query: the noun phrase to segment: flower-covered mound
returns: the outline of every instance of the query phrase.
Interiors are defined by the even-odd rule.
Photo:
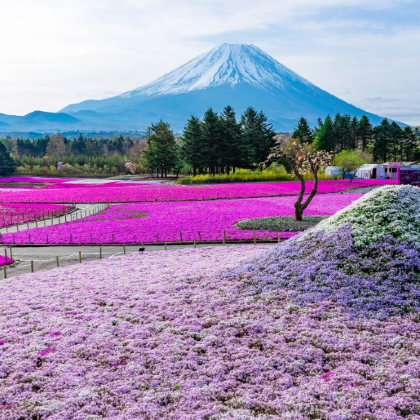
[[[57,225],[36,228],[15,233],[3,234],[1,239],[5,243],[28,244],[72,244],[153,243],[191,241],[222,241],[224,236],[226,240],[253,240],[254,231],[244,230],[234,226],[240,220],[283,215],[290,216],[294,214],[293,204],[296,198],[290,196],[253,199],[245,199],[202,201],[144,203],[136,203],[115,205],[98,214],[82,219]],[[331,215],[348,205],[362,195],[359,194],[346,193],[330,195],[316,195],[305,213],[314,215]],[[255,236],[259,239],[276,239],[277,231],[256,231]],[[296,232],[279,232],[280,237],[287,238],[294,236]]]
[[[5,266],[3,265],[11,264],[13,263],[13,259],[11,259],[11,258],[0,255],[0,267]]]
[[[0,281],[0,420],[30,419],[219,420],[232,419],[251,420],[350,420],[419,419],[420,412],[420,323],[415,315],[385,320],[351,320],[342,307],[326,301],[301,308],[293,304],[287,291],[276,289],[264,294],[245,294],[240,292],[241,279],[222,278],[218,272],[231,268],[241,260],[263,252],[265,247],[236,246],[156,252],[112,258],[92,263]]]
[[[388,186],[371,192],[313,228],[272,249],[264,256],[238,268],[228,275],[237,275],[245,280],[245,289],[255,294],[280,288],[292,291],[293,296],[298,305],[303,305],[330,300],[345,307],[353,317],[370,317],[385,319],[393,315],[418,314],[420,308],[420,188],[408,186]]]
[[[411,186],[386,186],[375,190],[367,194],[351,205],[338,212],[332,217],[317,226],[313,231],[320,231],[331,232],[346,224],[351,224],[352,228],[352,235],[357,245],[362,245],[370,242],[374,242],[385,235],[390,235],[399,240],[407,241],[412,244],[420,248],[420,188]]]

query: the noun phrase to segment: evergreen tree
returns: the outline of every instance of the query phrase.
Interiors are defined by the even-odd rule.
[[[6,176],[11,175],[14,171],[16,167],[16,163],[7,150],[4,144],[0,140],[0,175],[2,176]]]
[[[395,122],[390,123],[390,134],[389,151],[392,161],[403,160],[403,155],[404,147],[403,143],[404,139],[404,130]]]
[[[333,122],[329,114],[325,119],[320,128],[315,141],[315,145],[317,150],[322,150],[330,152],[334,151],[336,148],[336,140],[334,126]]]
[[[86,150],[86,141],[82,134],[79,134],[78,138],[74,140],[70,143],[70,147],[71,151],[74,155],[81,155],[85,154]]]
[[[402,141],[402,145],[401,149],[402,151],[401,156],[401,160],[402,162],[405,158],[406,161],[411,161],[415,159],[417,144],[415,133],[410,127],[405,127],[403,131]]]
[[[87,138],[86,141],[85,155],[92,157],[99,156],[103,156],[104,152],[103,148],[99,140],[91,138]]]
[[[257,163],[258,163],[257,153],[257,145],[260,134],[258,129],[257,120],[258,114],[253,107],[249,107],[242,115],[240,125],[241,123],[242,139],[243,143],[246,145],[248,152],[248,156],[247,167],[250,167]]]
[[[355,139],[353,135],[351,116],[347,115],[343,115],[337,114],[334,120],[334,132],[336,148],[340,151],[343,150],[349,150],[355,148]]]
[[[203,140],[203,146],[204,160],[205,164],[213,175],[215,174],[217,169],[220,165],[220,157],[223,152],[222,143],[222,131],[219,116],[210,108],[205,112],[202,126]]]
[[[313,132],[309,125],[307,121],[303,116],[299,121],[292,135],[292,138],[297,139],[302,143],[306,143],[311,144],[313,140]]]
[[[261,111],[257,114],[257,129],[260,134],[260,141],[256,145],[255,149],[256,163],[260,164],[266,160],[272,149],[276,145],[276,141],[275,137],[276,133],[273,128],[272,124],[269,123],[266,115]]]
[[[359,121],[357,117],[355,116],[354,116],[351,121],[351,126],[352,138],[353,146],[352,148],[354,149],[358,147],[358,135]]]
[[[231,106],[226,106],[220,116],[221,137],[223,141],[221,157],[222,172],[226,169],[226,173],[230,173],[230,168],[241,167],[246,166],[247,160],[247,146],[243,140],[242,135],[241,128],[236,119],[236,114]]]
[[[197,175],[197,171],[201,173],[205,164],[205,153],[203,139],[202,125],[200,121],[197,117],[192,116],[188,121],[184,129],[181,139],[181,153],[187,164],[191,165],[193,169],[193,176]]]
[[[270,153],[271,149],[276,145],[275,134],[276,134],[264,113],[262,112],[257,113],[254,108],[250,107],[241,115],[241,122],[243,143],[246,145],[246,152],[249,163],[256,166],[265,161]]]
[[[358,124],[357,131],[357,146],[361,148],[365,152],[369,147],[372,141],[373,133],[373,128],[368,117],[366,116],[362,116]]]
[[[166,177],[170,171],[178,166],[179,155],[178,145],[176,143],[174,135],[169,124],[161,120],[156,124],[152,124],[148,131],[150,135],[147,141],[147,145],[143,153],[143,157],[146,167],[156,173]]]
[[[388,151],[391,140],[391,129],[389,121],[385,118],[380,125],[375,127],[373,131],[373,157],[375,162],[379,161],[386,162],[388,157]]]

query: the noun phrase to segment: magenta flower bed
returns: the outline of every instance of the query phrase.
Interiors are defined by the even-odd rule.
[[[11,259],[11,258],[0,255],[0,267],[2,267],[4,265],[13,263],[13,259]]]
[[[15,177],[10,177],[0,178],[0,183],[35,183],[33,184],[39,183],[43,183],[41,184],[48,183],[59,184],[75,180],[72,178],[54,178],[42,177],[22,176],[13,176]]]
[[[53,204],[38,204],[4,203],[0,203],[0,227],[2,227],[34,221],[49,217],[61,215],[71,210],[70,206],[57,205]]]
[[[233,227],[235,223],[242,220],[266,217],[293,216],[295,196],[251,199],[144,203],[114,205],[96,215],[79,220],[58,225],[22,231],[15,234],[2,234],[3,243],[71,244],[145,243],[191,241],[221,241],[225,231],[227,240],[251,240],[254,232]],[[305,214],[312,215],[331,215],[359,198],[361,194],[346,193],[330,195],[316,195]],[[276,238],[277,232],[255,231],[257,238]],[[280,237],[285,238],[295,236],[295,232],[281,232]]]
[[[220,273],[263,251],[259,246],[235,246],[156,252],[119,257],[0,281],[0,419],[18,419],[213,420],[237,419],[246,420],[386,420],[418,419],[420,415],[420,332],[418,316],[395,317],[388,320],[351,320],[343,307],[325,300],[305,307],[296,305],[288,292],[278,289],[265,293],[245,294],[239,290],[244,286],[241,278],[221,278]]]
[[[280,182],[278,183],[254,183],[214,185],[189,186],[142,184],[134,185],[130,183],[100,184],[87,186],[82,184],[65,184],[48,188],[35,189],[28,191],[8,191],[4,198],[9,202],[67,203],[86,203],[97,202],[112,203],[135,202],[172,201],[207,200],[229,198],[244,198],[294,195],[298,194],[300,186],[299,182]],[[351,183],[346,180],[335,180],[331,181],[320,181],[318,190],[320,194],[339,192],[362,187],[377,185],[395,184],[396,180],[356,180]],[[311,190],[313,182],[307,182],[307,192]],[[92,188],[101,189],[100,193],[92,193]]]

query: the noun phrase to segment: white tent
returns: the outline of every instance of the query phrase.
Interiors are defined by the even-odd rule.
[[[370,164],[363,164],[356,172],[356,177],[360,179],[385,179],[386,175],[385,170],[382,165]]]
[[[325,170],[325,175],[330,176],[340,176],[342,168],[338,166],[327,166]]]

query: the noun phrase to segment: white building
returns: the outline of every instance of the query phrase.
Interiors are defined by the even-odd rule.
[[[356,170],[356,178],[361,179],[385,179],[386,177],[386,173],[384,167],[380,165],[374,164],[365,164]]]

